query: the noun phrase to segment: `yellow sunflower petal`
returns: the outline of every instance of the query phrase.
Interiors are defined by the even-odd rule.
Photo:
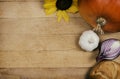
[[[69,21],[69,17],[67,13],[65,12],[67,11],[62,11],[62,15],[65,21],[68,22]]]
[[[44,3],[43,7],[46,9],[54,7],[56,7],[55,4],[55,2],[52,2],[48,3]]]
[[[68,9],[66,10],[67,12],[76,13],[78,11],[78,7],[73,5]]]
[[[46,3],[52,2],[57,0],[44,0],[45,4]]]
[[[49,15],[54,13],[55,11],[56,13],[57,8],[56,7],[52,7],[54,8],[46,9],[45,10],[46,15]]]
[[[60,11],[57,12],[58,22],[60,22],[62,18],[62,13],[61,15],[62,11],[58,10]]]

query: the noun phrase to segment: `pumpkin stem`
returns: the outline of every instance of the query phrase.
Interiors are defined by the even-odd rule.
[[[98,32],[96,33],[104,34],[104,30],[103,32],[102,28],[107,22],[105,18],[101,17],[99,17],[96,21],[97,25],[94,29],[93,27],[93,31]]]

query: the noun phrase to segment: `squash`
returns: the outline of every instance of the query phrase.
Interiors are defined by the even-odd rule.
[[[93,28],[94,26],[94,30],[100,32],[102,32],[102,30],[106,32],[119,32],[120,30],[120,0],[78,0],[78,6],[79,12],[81,16],[81,18],[82,16],[84,20],[85,19],[88,24],[90,24]]]

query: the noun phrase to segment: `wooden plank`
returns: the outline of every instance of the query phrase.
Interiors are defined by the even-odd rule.
[[[33,18],[38,17],[36,18],[41,17],[56,17],[56,14],[55,13],[49,16],[46,16],[46,15],[43,8],[43,2],[0,2],[0,18]],[[72,17],[80,17],[79,13],[75,14],[68,14]]]
[[[77,35],[75,34],[79,35],[84,31],[90,29],[91,29],[91,27],[87,25],[83,19],[79,18],[75,18],[73,17],[69,23],[67,23],[63,21],[59,23],[57,22],[56,18],[46,18],[43,17],[39,18],[25,18],[21,19],[23,18],[19,19],[0,19],[0,33],[18,34],[31,34],[46,35],[60,35],[58,34],[62,35],[60,34],[69,35]]]
[[[13,51],[9,52],[9,51],[7,52],[0,52],[0,68],[14,68],[29,67],[36,68],[34,67],[49,68],[53,68],[68,67],[91,67],[96,63],[96,59],[95,61],[97,54],[97,52],[92,53],[88,52],[80,51],[36,51],[38,52],[34,51],[35,52],[27,51],[18,52],[20,51],[11,52]],[[119,57],[114,61],[120,62],[120,57]]]
[[[83,20],[79,18],[79,14],[73,15],[71,15],[72,19],[70,23],[66,23],[62,21],[61,23],[57,23],[56,19],[55,14],[52,15],[47,17],[44,13],[44,11],[42,7],[43,3],[41,2],[0,2],[0,28],[0,67],[8,68],[21,67],[39,67],[46,68],[51,67],[49,68],[60,67],[90,67],[94,65],[96,63],[95,58],[97,54],[98,51],[91,53],[84,52],[78,45],[78,42],[80,34],[85,30],[89,29],[91,27],[86,26],[83,21]],[[102,41],[108,38],[116,38],[120,39],[119,33],[114,33],[112,34],[107,34],[100,36]],[[120,61],[119,57],[116,61],[120,62]],[[8,76],[8,77],[12,78],[15,76]],[[86,27],[82,27],[82,22],[83,24]]]
[[[17,79],[87,79],[85,78],[89,76],[87,74],[90,68],[86,68],[84,67],[82,68],[20,68],[6,69],[2,69],[0,70],[1,74],[0,78],[6,79],[10,79],[11,78],[3,78],[6,77],[12,77],[11,79],[16,78]]]
[[[92,53],[81,51],[21,51],[23,52],[19,51],[7,51],[3,52],[0,52],[0,68],[13,68],[20,67],[18,68],[23,67],[31,67],[36,68],[34,67],[49,68],[47,67],[51,68],[66,67],[89,67],[93,66],[96,62],[95,60],[97,53]]]
[[[19,51],[26,50],[38,51],[43,50],[71,50],[75,49],[79,50],[79,48],[77,44],[79,39],[80,34],[85,30],[91,28],[86,25],[85,24],[83,20],[79,18],[75,18],[71,19],[72,21],[73,22],[65,23],[66,22],[57,23],[55,19],[54,21],[55,18],[38,18],[34,19],[30,18],[32,19],[0,19],[0,38],[1,36],[0,43],[0,49],[1,51],[19,50]],[[75,22],[80,21],[77,23]],[[84,25],[86,26],[82,26],[83,25]]]
[[[1,74],[0,79],[20,79],[20,77],[19,76],[11,75],[2,75]]]
[[[22,19],[0,19],[0,33],[17,34],[32,34],[47,35],[62,35],[60,34],[67,35],[80,35],[83,31],[92,29],[93,28],[86,24],[86,23],[83,19],[79,18],[72,18],[70,22],[68,23],[64,22],[56,23],[58,22],[54,19],[56,18],[37,18],[31,19],[33,18],[29,19],[29,18],[24,19],[20,18]],[[105,40],[105,39],[110,38],[115,38],[119,39],[120,38],[119,36],[120,32],[116,32],[118,33],[105,33],[104,35],[100,35],[101,38]]]
[[[30,41],[33,39],[29,38],[22,41],[24,42],[20,42],[18,41],[22,39],[20,38],[25,38],[30,36],[28,35],[22,35],[25,37],[23,37],[20,35],[14,35],[19,37],[13,38],[15,37],[9,38],[12,37],[8,35],[4,36],[4,35],[0,37],[4,39],[1,41],[1,45],[0,60],[0,67],[19,67],[90,67],[95,64],[95,60],[97,53],[95,55],[95,51],[94,53],[88,53],[81,50],[75,51],[77,49],[73,48],[78,46],[76,45],[75,44],[75,40],[74,43],[73,41],[74,45],[71,44],[71,40],[66,40],[66,42],[64,38],[62,41],[62,45],[60,39],[61,38],[62,38],[61,36],[52,36],[56,39],[59,39],[55,41],[52,39],[51,44],[48,42],[51,42],[47,40],[46,39],[50,38],[51,38],[51,36],[45,37],[43,35],[43,38],[47,38],[42,40],[41,42],[39,41],[32,41],[32,44]],[[33,38],[39,39],[38,38],[38,36],[34,35],[33,34]],[[37,47],[37,43],[42,43],[40,44],[41,46]],[[70,36],[72,38],[69,38],[70,39],[77,39],[75,38]],[[42,45],[45,46],[43,49],[42,48],[41,50]],[[69,48],[69,44],[72,49],[67,49]],[[117,32],[116,35],[115,33],[116,37],[118,37],[119,33],[116,36]],[[111,38],[114,35],[110,35]],[[120,62],[120,59],[116,60]],[[69,35],[66,38],[68,39]],[[102,36],[105,37],[109,37],[107,36]],[[33,43],[37,42],[36,43],[36,44]],[[46,40],[47,41],[43,41],[45,40]],[[57,37],[61,37],[59,38]],[[7,38],[5,39],[3,38]],[[97,50],[96,52],[98,52]],[[44,51],[41,51],[42,50]],[[65,51],[62,51],[63,50]]]
[[[115,32],[117,33],[105,33],[104,35],[100,35],[100,37],[101,41],[111,38],[119,39],[120,41],[120,32]]]
[[[91,67],[94,63],[95,65],[95,60],[96,54],[88,53],[85,52],[79,49],[77,44],[79,36],[77,35],[70,35],[72,34],[64,35],[65,34],[57,35],[41,35],[34,33],[29,34],[20,32],[21,34],[13,32],[14,33],[1,33],[1,37],[0,44],[1,42],[0,50],[1,48],[0,57],[0,67],[37,67]],[[114,33],[110,34],[106,34],[101,36],[101,37],[103,40],[107,38],[111,38],[112,37],[120,39],[119,33]],[[120,59],[116,60],[119,61],[119,60]],[[0,23],[3,24],[5,23]],[[6,22],[5,24],[7,24]],[[92,58],[94,59],[91,59]]]
[[[0,51],[35,51],[46,50],[44,51],[49,50],[78,50],[81,48],[78,46],[78,42],[79,36],[63,35],[55,35],[41,36],[38,34],[39,35],[35,34],[11,34],[13,35],[9,34],[1,34],[0,37]]]
[[[34,51],[49,50],[81,50],[79,46],[78,45],[79,36],[71,35],[50,35],[42,36],[35,34],[11,34],[13,35],[9,34],[1,34],[0,37],[0,51]],[[120,37],[116,35],[117,36],[114,36],[116,38],[120,39]],[[113,38],[114,37],[113,36],[109,36],[109,38]],[[102,36],[105,37],[107,36]],[[118,34],[119,36],[119,33]]]

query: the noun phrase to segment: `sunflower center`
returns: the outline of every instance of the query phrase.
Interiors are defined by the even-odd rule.
[[[71,4],[72,6],[73,1],[71,0],[57,0],[56,5],[57,9],[60,10],[65,10],[69,8],[70,8]]]

